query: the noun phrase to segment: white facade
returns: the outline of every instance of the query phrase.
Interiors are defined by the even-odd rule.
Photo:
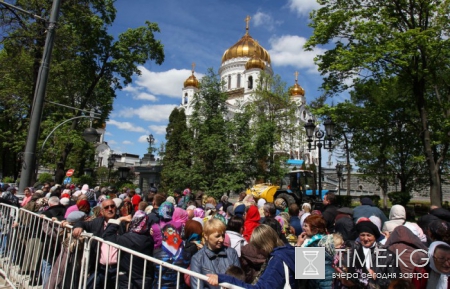
[[[268,52],[257,43],[248,33],[248,22],[246,34],[233,46],[226,50],[222,58],[222,63],[218,72],[221,79],[225,84],[224,88],[229,96],[227,101],[230,118],[243,107],[247,104],[252,102],[257,83],[262,71],[272,76],[273,72]],[[313,163],[318,164],[318,155],[317,150],[308,151],[304,132],[294,136],[291,135],[283,137],[283,143],[280,147],[276,148],[276,153],[287,154],[292,159],[303,159],[307,165]],[[291,87],[290,91],[291,95],[291,100],[295,102],[298,108],[296,113],[298,126],[303,128],[304,123],[313,118],[311,114],[305,106],[306,102],[304,90],[297,83],[297,78],[295,85]],[[198,83],[192,69],[192,74],[185,82],[182,91],[182,96],[181,107],[184,108],[187,118],[194,112],[191,103],[194,95],[198,90]]]

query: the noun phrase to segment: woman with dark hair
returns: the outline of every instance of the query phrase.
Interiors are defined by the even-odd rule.
[[[306,247],[316,247],[318,242],[326,235],[326,222],[322,216],[316,215],[309,215],[305,220],[303,226],[303,231],[298,237],[297,246]]]
[[[297,245],[303,247],[325,247],[325,279],[315,279],[301,280],[306,283],[305,288],[332,288],[333,279],[332,275],[334,271],[332,266],[334,258],[335,252],[333,236],[331,235],[327,236],[326,232],[327,228],[327,224],[323,216],[311,214],[305,220],[303,226],[303,232],[298,236]]]
[[[261,224],[261,225],[255,228],[251,237],[250,244],[261,250],[264,255],[270,257],[266,268],[255,284],[248,284],[234,277],[224,274],[206,274],[209,278],[208,283],[215,286],[219,283],[225,282],[245,288],[265,288],[269,289],[282,288],[297,288],[295,278],[295,251],[293,246],[285,246],[274,230],[268,225]]]
[[[241,256],[241,247],[242,247],[247,244],[247,242],[243,237],[242,235],[243,231],[244,220],[242,217],[238,216],[234,216],[229,219],[227,226],[227,229],[225,239],[225,245],[227,246],[235,249],[239,257]]]

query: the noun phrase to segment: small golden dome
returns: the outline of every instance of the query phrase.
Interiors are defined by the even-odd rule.
[[[199,87],[199,82],[194,75],[194,71],[195,63],[193,63],[192,66],[192,75],[186,79],[186,81],[184,83],[184,88],[186,88],[190,86],[197,88]]]
[[[295,80],[295,84],[291,87],[289,88],[289,92],[290,96],[296,96],[300,95],[303,96],[305,95],[305,91],[304,90],[298,83],[298,72],[295,72],[296,79]]]
[[[239,57],[252,57],[255,51],[257,57],[261,60],[265,62],[266,64],[270,64],[271,62],[269,53],[252,38],[248,33],[249,28],[248,27],[248,22],[251,18],[247,15],[246,22],[247,22],[246,31],[245,35],[235,44],[225,51],[222,58],[222,63],[228,60]]]
[[[259,59],[255,53],[252,58],[246,62],[245,69],[248,70],[253,68],[257,68],[263,70],[265,69],[265,65],[264,60],[263,62],[260,58]]]

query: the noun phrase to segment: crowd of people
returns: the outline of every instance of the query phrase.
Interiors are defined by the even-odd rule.
[[[255,200],[252,195],[240,194],[238,200],[232,204],[225,195],[218,200],[201,192],[193,193],[189,188],[165,194],[154,188],[141,196],[134,189],[123,188],[119,191],[112,187],[62,186],[45,183],[39,191],[28,187],[21,204],[15,194],[15,188],[2,188],[1,203],[20,206],[19,223],[8,230],[34,226],[33,230],[22,230],[23,257],[16,257],[16,262],[22,262],[22,274],[34,272],[31,284],[51,288],[71,288],[85,276],[87,288],[220,288],[219,283],[225,282],[247,288],[450,288],[448,277],[450,273],[450,212],[446,209],[434,207],[416,222],[408,219],[406,209],[400,205],[393,205],[388,217],[368,198],[361,198],[361,205],[354,208],[338,207],[334,193],[325,194],[321,210],[314,210],[309,202],[302,205],[292,204],[284,210],[262,199]],[[295,247],[323,247],[325,251],[325,279],[295,279]],[[92,240],[86,277],[81,271],[83,249],[75,249],[85,241],[83,231],[119,246],[110,246],[102,241]],[[206,276],[207,280],[180,273],[172,268],[148,261],[119,248],[124,248]],[[0,255],[6,254],[11,247],[8,243],[8,232],[3,225],[0,240]],[[31,223],[24,210],[46,217],[45,221]],[[61,226],[52,226],[48,219],[61,222]],[[23,262],[30,259],[34,262]]]

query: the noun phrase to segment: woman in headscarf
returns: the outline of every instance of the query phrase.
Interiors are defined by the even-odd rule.
[[[197,208],[195,209],[194,210],[194,217],[191,219],[198,222],[202,225],[203,228],[203,220],[205,216],[205,212],[204,212],[203,208]]]
[[[302,209],[299,214],[301,226],[303,227],[304,220],[310,215],[311,215],[311,205],[309,203],[305,203],[302,205]]]
[[[437,289],[445,289],[449,288],[450,284],[448,280],[450,275],[450,245],[444,242],[440,241],[436,241],[431,243],[428,251],[428,256],[429,260],[427,266],[418,266],[414,269],[414,273],[422,273],[419,278],[419,274],[415,274],[412,281],[415,287],[415,288],[422,289],[436,288]],[[428,278],[424,278],[424,273],[428,273]]]
[[[243,237],[249,242],[253,231],[259,224],[260,226],[260,215],[257,206],[253,205],[249,206],[245,215],[244,228]]]
[[[356,225],[356,229],[359,235],[358,239],[349,251],[349,256],[345,257],[341,255],[341,267],[335,267],[336,273],[350,273],[351,279],[339,278],[338,280],[341,284],[341,288],[356,286],[358,288],[388,288],[390,282],[389,278],[376,277],[379,276],[400,276],[400,270],[396,263],[395,254],[384,246],[376,242],[381,234],[379,229],[376,225],[366,218],[359,221]],[[349,264],[346,263],[350,260]]]
[[[405,224],[406,220],[406,212],[405,208],[401,205],[393,205],[391,208],[389,216],[389,221],[384,222],[384,224],[381,231],[391,233],[396,227]]]
[[[189,219],[188,214],[185,210],[179,207],[176,207],[174,210],[172,217],[171,224],[175,226],[178,231],[182,232],[183,228],[185,224],[188,220]]]
[[[391,233],[385,244],[388,249],[396,253],[397,257],[399,260],[398,264],[401,270],[402,276],[407,276],[403,279],[411,280],[413,271],[415,264],[419,264],[426,259],[428,249],[425,245],[410,229],[405,226],[400,225],[396,227]]]
[[[174,211],[174,205],[170,202],[166,201],[164,202],[163,202],[159,208],[158,212],[160,221],[156,223],[154,223],[151,227],[153,234],[152,234],[154,242],[154,249],[157,249],[161,247],[162,243],[162,234],[161,232],[163,227],[172,220],[172,218]]]
[[[137,210],[132,218],[130,215],[116,219],[110,219],[106,228],[103,234],[103,240],[108,241],[133,250],[142,254],[149,256],[153,256],[153,250],[154,244],[152,236],[149,234],[148,217],[143,210]],[[126,273],[123,275],[119,275],[119,288],[129,288],[134,289],[151,288],[152,277],[153,273],[151,263],[148,263],[144,273],[144,267],[146,260],[136,256],[131,257],[129,253],[123,251],[119,253],[121,258],[120,261],[119,270]],[[122,235],[117,235],[122,221],[130,223],[128,232]],[[145,286],[142,285],[145,281]]]

